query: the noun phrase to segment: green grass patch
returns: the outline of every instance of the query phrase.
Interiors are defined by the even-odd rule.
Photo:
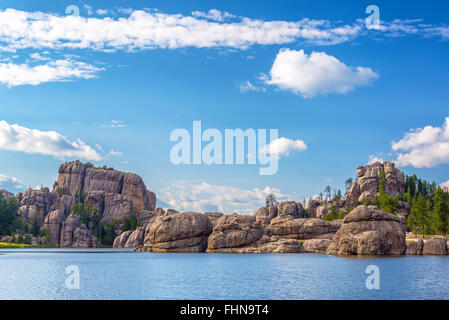
[[[34,245],[24,244],[18,243],[20,244],[14,243],[10,243],[0,242],[0,249],[3,248],[55,248],[55,246],[45,245]]]

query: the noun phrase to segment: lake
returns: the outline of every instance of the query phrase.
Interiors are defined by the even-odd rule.
[[[123,249],[4,249],[0,251],[0,299],[449,299],[449,256],[437,257],[422,257],[410,256],[400,257],[344,258],[314,254],[175,254],[135,253],[131,250]],[[367,290],[365,282],[369,274],[364,272],[369,265],[378,266],[380,274],[380,289]],[[79,289],[68,289],[65,282],[74,275],[66,272],[69,265],[79,269]]]

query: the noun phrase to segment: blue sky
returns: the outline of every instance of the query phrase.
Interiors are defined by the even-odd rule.
[[[372,2],[312,1],[266,1],[257,3],[248,1],[0,1],[0,105],[0,176],[1,188],[19,191],[29,186],[51,186],[57,175],[57,167],[64,161],[76,159],[140,174],[149,188],[157,193],[161,206],[185,210],[209,210],[249,212],[262,204],[265,193],[274,190],[281,198],[299,200],[320,193],[326,185],[342,189],[346,178],[355,176],[355,168],[375,158],[395,161],[402,170],[441,183],[449,180],[449,133],[444,126],[448,114],[449,82],[449,4],[444,1],[402,3],[389,1],[378,1],[381,23],[378,29],[367,29],[363,20],[368,16],[364,10]],[[201,120],[204,128],[279,129],[279,136],[294,141],[304,141],[307,150],[291,150],[280,158],[277,175],[259,176],[259,165],[173,165],[170,161],[170,133],[177,128],[191,129],[193,120]],[[70,4],[80,9],[80,17],[67,17],[65,11]],[[156,17],[157,25],[153,30],[145,24]]]

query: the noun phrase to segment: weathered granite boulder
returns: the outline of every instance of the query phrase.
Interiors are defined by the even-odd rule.
[[[132,231],[127,240],[124,246],[126,248],[136,248],[143,245],[144,241],[145,232],[145,228],[143,227],[138,227],[136,230]]]
[[[405,231],[400,219],[395,216],[385,212],[374,206],[365,206],[361,205],[352,211],[344,218],[342,227],[336,233],[326,253],[336,255],[403,255],[406,250]]]
[[[330,209],[333,203],[327,202],[320,205],[316,208],[316,211],[315,218],[320,219],[324,219],[327,214],[328,214]]]
[[[147,227],[145,233],[144,250],[155,252],[204,252],[207,246],[207,238],[212,231],[212,225],[208,217],[204,214],[192,212],[186,212],[182,213],[174,213],[169,215],[157,216]]]
[[[77,227],[73,233],[73,242],[71,247],[76,248],[85,248],[94,247],[92,240],[92,235],[90,231],[86,226],[86,225],[82,224],[78,228]]]
[[[423,251],[423,255],[446,255],[448,254],[447,247],[447,240],[445,236],[435,236],[430,239],[426,240],[424,243]]]
[[[61,228],[60,241],[59,246],[64,248],[71,247],[75,240],[74,237],[74,233],[76,229],[80,226],[80,220],[79,216],[78,216],[73,213],[71,213],[63,223]]]
[[[423,239],[408,239],[407,238],[406,243],[407,246],[405,255],[422,255],[423,253],[424,242]]]
[[[309,200],[307,204],[306,211],[308,212],[309,216],[309,218],[316,218],[316,212],[317,208],[320,204],[321,203],[317,200]]]
[[[292,216],[293,218],[297,218],[305,216],[304,215],[304,210],[301,203],[297,203],[293,201],[286,201],[278,204],[277,210],[278,212],[278,216]],[[299,204],[299,208],[298,210],[298,206]]]
[[[292,239],[288,239],[276,237],[263,236],[254,243],[238,247],[229,247],[219,248],[212,250],[208,249],[208,252],[221,253],[301,253],[305,252],[304,248],[299,240]]]
[[[305,250],[305,252],[310,253],[325,253],[329,246],[331,242],[331,240],[327,239],[312,239],[308,240],[304,240],[303,242],[303,246]]]
[[[37,216],[37,219],[40,225],[44,224],[43,223],[41,216],[37,207],[33,205],[29,206],[30,205],[25,205],[20,207],[19,206],[17,214],[24,223],[28,225],[28,227],[31,227],[35,216]]]
[[[126,242],[127,242],[129,237],[132,233],[134,231],[127,231],[123,232],[118,236],[114,239],[113,246],[113,248],[125,248]]]
[[[294,219],[288,216],[279,216],[272,220],[269,225],[267,232],[274,236],[278,236],[283,238],[298,239],[331,239],[343,223],[341,220],[330,221],[326,221],[319,219]]]
[[[50,233],[50,245],[55,245],[59,244],[60,237],[62,225],[66,217],[65,211],[63,210],[57,210],[50,212],[46,217],[44,223],[43,228],[48,229]]]
[[[379,192],[379,177],[382,171],[384,171],[386,179],[385,186],[385,192],[392,196],[396,196],[405,192],[405,183],[404,178],[400,170],[396,169],[394,163],[384,161],[383,163],[377,162],[364,166],[357,167],[357,182],[354,183],[349,190],[347,198],[353,201],[352,203],[356,204],[356,201],[362,202],[366,199],[373,199],[375,195]]]
[[[256,217],[252,215],[244,215],[232,214],[230,215],[224,215],[220,218],[218,220],[211,235],[209,236],[207,250],[209,252],[224,252],[223,249],[244,247],[253,244],[262,237],[264,231],[258,223],[256,223]]]
[[[51,210],[56,197],[48,188],[34,189],[30,188],[20,195],[20,199],[19,206],[21,207],[26,206],[30,207],[34,207],[39,218],[41,222],[44,221],[45,217]]]

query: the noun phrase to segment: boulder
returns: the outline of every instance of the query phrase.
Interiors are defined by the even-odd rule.
[[[308,212],[309,216],[309,218],[316,218],[316,212],[317,208],[320,204],[321,203],[317,200],[309,200],[307,204],[306,211]]]
[[[76,201],[74,197],[69,195],[63,195],[62,197],[58,198],[56,198],[52,207],[52,211],[56,210],[60,210],[64,211],[66,215],[70,214],[72,208],[75,203],[76,205]]]
[[[365,206],[361,205],[352,211],[344,218],[342,227],[336,233],[326,253],[336,255],[403,255],[406,250],[405,231],[400,219],[395,216],[385,212],[374,206]]]
[[[0,193],[2,197],[3,197],[7,200],[14,198],[15,198],[14,194],[6,190],[2,189],[0,189]]]
[[[244,247],[253,244],[263,236],[263,230],[260,225],[256,223],[256,217],[252,215],[244,215],[232,214],[230,215],[224,215],[218,219],[211,235],[208,240],[207,252],[223,252],[224,249]]]
[[[435,236],[430,239],[426,240],[424,243],[423,251],[423,255],[446,255],[448,254],[447,247],[447,240],[445,236]]]
[[[331,242],[331,240],[327,239],[311,239],[307,240],[303,240],[303,246],[305,250],[305,252],[310,253],[325,253],[329,246]]]
[[[144,250],[155,252],[204,252],[207,246],[207,238],[212,231],[212,225],[208,217],[204,214],[192,212],[186,212],[184,213],[176,213],[160,216],[156,216],[154,220],[146,228],[144,244]]]
[[[315,218],[320,219],[324,219],[327,214],[328,214],[330,209],[333,203],[327,202],[320,205],[316,208]]]
[[[424,242],[423,239],[408,239],[407,238],[406,243],[407,246],[405,255],[422,255],[423,253]]]
[[[319,219],[294,219],[288,216],[279,216],[272,220],[269,225],[267,232],[274,236],[278,236],[283,238],[300,239],[331,239],[343,223],[341,220],[331,221],[326,221]]]
[[[62,225],[66,217],[65,211],[63,210],[54,210],[47,215],[44,222],[43,228],[48,229],[50,233],[50,245],[55,245],[59,244]]]
[[[93,246],[92,239],[92,235],[89,229],[88,229],[85,224],[81,225],[77,228],[75,230],[73,233],[73,242],[71,247],[76,248],[88,248]]]
[[[19,206],[21,207],[26,206],[31,207],[35,207],[36,213],[39,217],[41,222],[44,221],[46,215],[51,211],[53,204],[57,197],[47,188],[35,189],[30,188],[23,193],[20,197],[20,201]]]
[[[36,206],[31,206],[25,205],[18,208],[17,214],[24,223],[28,225],[28,227],[31,227],[35,214],[38,218],[39,223],[42,224],[42,220],[38,214],[38,210]]]
[[[127,231],[123,232],[118,236],[114,239],[113,246],[113,248],[125,248],[126,242],[127,242],[129,237],[132,233],[134,231]]]
[[[74,241],[74,233],[76,229],[80,226],[80,220],[79,216],[78,216],[73,213],[71,213],[63,223],[61,229],[60,239],[59,244],[60,247],[65,248],[71,247]]]
[[[138,227],[136,230],[132,231],[132,232],[129,236],[124,246],[126,248],[136,248],[143,245],[145,232],[145,228],[143,227]]]
[[[291,216],[294,218],[299,218],[300,215],[298,209],[297,203],[293,201],[286,201],[278,204],[277,209],[278,216]],[[302,205],[300,203],[300,211],[303,211]],[[302,214],[303,216],[303,212],[301,212]]]

